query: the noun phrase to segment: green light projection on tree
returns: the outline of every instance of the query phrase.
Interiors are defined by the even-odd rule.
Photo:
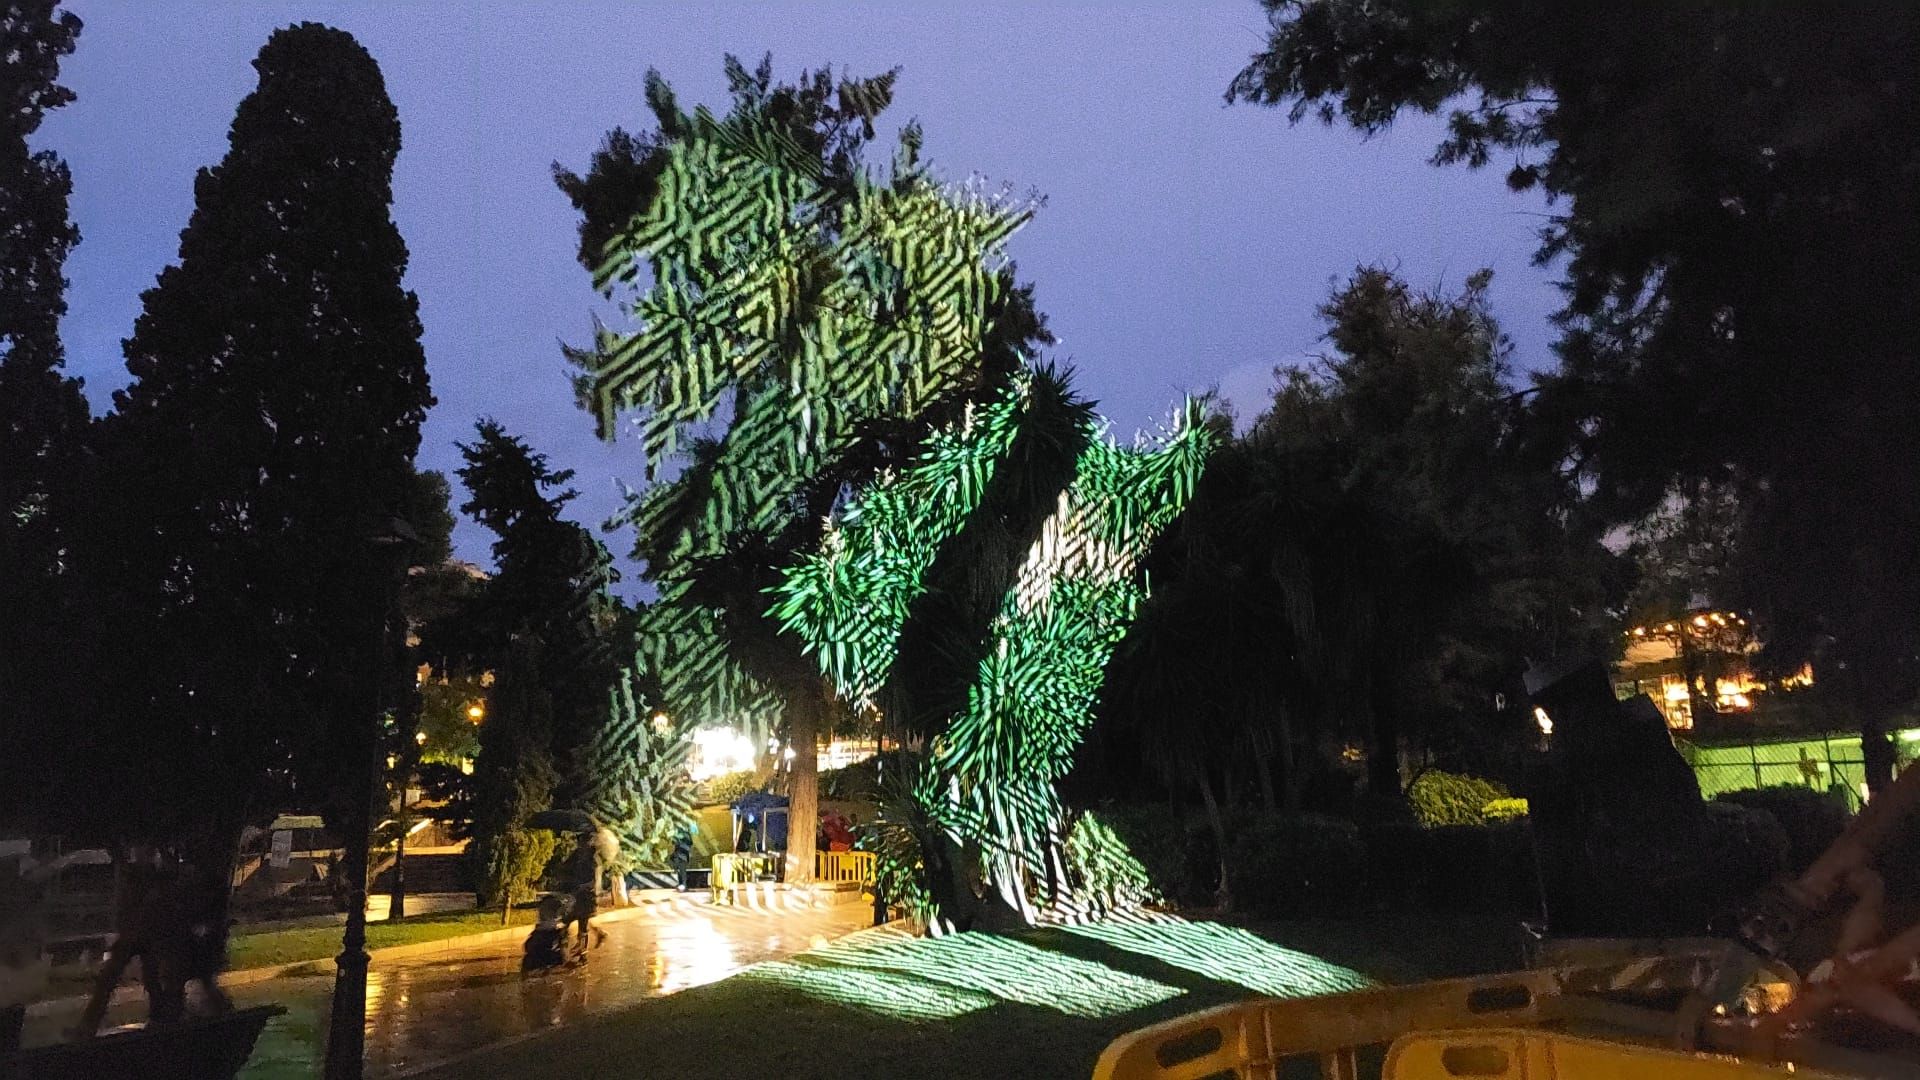
[[[600,824],[611,827],[620,841],[624,868],[654,868],[666,866],[677,830],[691,822],[693,789],[687,770],[693,724],[656,712],[649,702],[659,694],[645,685],[632,667],[623,670],[610,691],[607,718],[600,737],[590,750],[589,770],[601,779],[584,807]]]
[[[1045,370],[1019,374],[1008,391],[934,439],[914,465],[862,492],[831,526],[820,552],[786,575],[773,610],[787,628],[803,637],[843,696],[879,700],[888,712],[931,737],[912,797],[938,836],[922,840],[925,885],[937,910],[933,931],[1034,920],[1073,911],[1076,884],[1065,858],[1066,816],[1055,791],[1088,724],[1107,662],[1145,592],[1134,573],[1152,538],[1180,512],[1196,484],[1212,441],[1191,404],[1170,432],[1137,448],[1123,449],[1101,437],[1090,409],[1072,397],[1060,376]],[[973,886],[983,883],[1002,906],[996,911],[967,911]]]
[[[996,314],[1013,284],[1003,244],[1031,214],[1031,202],[941,186],[918,161],[919,129],[904,130],[890,170],[833,172],[768,107],[771,97],[736,85],[736,106],[724,117],[678,111],[663,83],[649,82],[665,143],[657,193],[607,244],[595,285],[634,290],[625,307],[640,327],[627,335],[600,328],[593,348],[569,352],[585,372],[577,383],[604,436],[611,437],[622,414],[633,410],[650,476],[671,462],[679,475],[630,497],[627,518],[636,528],[660,597],[640,619],[638,665],[659,681],[663,706],[677,719],[769,728],[784,702],[738,661],[717,604],[694,581],[703,561],[721,559],[744,544],[773,541],[802,517],[803,495],[855,445],[866,423],[912,418],[987,378],[980,360]],[[840,83],[839,106],[871,119],[889,98],[892,75]]]

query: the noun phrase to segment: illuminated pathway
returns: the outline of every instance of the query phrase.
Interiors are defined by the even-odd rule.
[[[376,964],[369,974],[368,1076],[394,1076],[457,1060],[474,1051],[507,1043],[602,1012],[620,1009],[641,999],[719,980],[750,964],[791,955],[871,924],[872,907],[859,903],[778,914],[686,903],[607,925],[608,941],[592,953],[585,972],[523,981],[518,972],[520,944],[499,942]],[[239,1005],[276,1002],[289,1010],[266,1030],[244,1076],[248,1080],[313,1077],[318,1073],[332,984],[331,975],[276,979],[233,988]],[[138,1004],[110,1013],[109,1023],[137,1021],[145,1008]],[[71,1024],[72,1016],[42,1018],[38,1024]]]

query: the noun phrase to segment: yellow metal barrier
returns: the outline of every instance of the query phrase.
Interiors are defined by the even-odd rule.
[[[1393,1042],[1380,1075],[1383,1080],[1454,1080],[1467,1076],[1484,1080],[1763,1080],[1792,1076],[1799,1080],[1842,1080],[1840,1074],[1815,1071],[1799,1066],[1762,1064],[1722,1055],[1687,1052],[1539,1030],[1498,1029],[1481,1031],[1452,1031],[1409,1034]]]
[[[816,851],[815,878],[818,883],[834,885],[847,884],[864,885],[872,879],[875,856],[873,852],[859,851],[831,852]]]
[[[1867,1078],[1917,1075],[1912,1064],[1869,1050],[1822,1042],[1812,1031],[1772,1040],[1754,1020],[1793,998],[1792,973],[1762,969],[1743,990],[1744,1008],[1727,1016],[1705,992],[1721,965],[1709,961],[1737,947],[1724,941],[1637,942],[1649,952],[1627,958],[1626,949],[1603,942],[1578,942],[1559,948],[1564,966],[1299,999],[1257,999],[1202,1011],[1123,1035],[1108,1046],[1096,1065],[1094,1080],[1271,1080],[1311,1076],[1350,1080],[1366,1075],[1388,1080],[1451,1080],[1462,1076],[1496,1080],[1743,1080],[1774,1077]]]
[[[777,868],[774,855],[745,852],[733,853],[717,853],[712,858],[711,886],[713,899],[715,903],[732,903],[737,887],[754,881],[762,875],[772,876]]]
[[[1278,1077],[1281,1064],[1291,1061],[1318,1062],[1322,1075],[1344,1079],[1356,1076],[1358,1049],[1387,1044],[1408,1031],[1433,1028],[1508,1027],[1534,1024],[1542,1020],[1541,1001],[1555,989],[1558,981],[1547,971],[1524,971],[1506,975],[1441,981],[1301,999],[1259,999],[1198,1012],[1124,1035],[1109,1045],[1096,1066],[1094,1080],[1198,1080],[1223,1075],[1245,1079]]]

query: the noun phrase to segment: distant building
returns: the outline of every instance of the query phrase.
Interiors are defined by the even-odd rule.
[[[1615,670],[1615,692],[1622,700],[1644,693],[1653,699],[1673,731],[1687,731],[1716,720],[1754,719],[1786,692],[1813,684],[1810,666],[1784,679],[1768,682],[1755,674],[1752,661],[1760,646],[1745,618],[1736,612],[1702,609],[1691,610],[1675,620],[1633,627],[1627,631],[1623,655]]]

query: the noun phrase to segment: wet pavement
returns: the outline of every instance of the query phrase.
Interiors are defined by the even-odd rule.
[[[651,997],[722,979],[749,965],[813,948],[871,923],[871,908],[861,902],[781,913],[681,902],[603,925],[609,939],[593,952],[584,971],[527,980],[519,975],[519,942],[493,942],[374,964],[369,973],[367,1076],[404,1076]],[[273,979],[232,988],[238,1006],[277,1002],[289,1011],[268,1025],[243,1076],[249,1080],[316,1077],[322,1057],[333,981],[330,974]],[[78,1008],[32,1019],[26,1034],[29,1044],[52,1040],[77,1017]],[[143,1001],[113,1008],[107,1024],[139,1022],[144,1016]]]

